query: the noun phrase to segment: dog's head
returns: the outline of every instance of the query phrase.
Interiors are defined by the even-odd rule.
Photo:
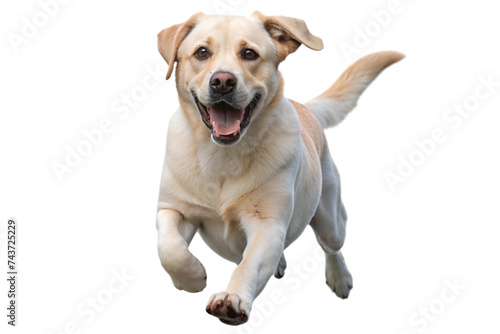
[[[167,80],[171,75],[177,61],[176,84],[182,105],[192,106],[188,109],[194,113],[198,112],[202,120],[211,132],[213,141],[220,146],[234,145],[243,137],[252,120],[280,94],[278,68],[279,63],[302,44],[314,50],[320,50],[323,46],[321,39],[312,35],[303,20],[278,16],[269,17],[256,12],[250,17],[207,16],[201,13],[195,14],[185,22],[163,30],[158,35],[158,46],[161,54],[168,64]]]

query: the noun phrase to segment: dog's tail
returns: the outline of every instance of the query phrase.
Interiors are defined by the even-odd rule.
[[[356,106],[358,98],[367,87],[385,68],[402,59],[404,55],[398,52],[392,51],[383,51],[368,55],[360,59],[346,69],[332,86],[320,95],[305,104],[313,113],[317,117],[323,128],[333,127],[342,121],[349,112]]]

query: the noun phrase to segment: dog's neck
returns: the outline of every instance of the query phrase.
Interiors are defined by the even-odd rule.
[[[186,119],[189,125],[182,129],[174,127],[169,128],[167,148],[172,159],[182,159],[183,155],[187,154],[186,149],[197,155],[201,174],[217,177],[218,171],[226,169],[231,162],[238,162],[238,166],[234,166],[239,170],[246,170],[262,162],[269,161],[269,157],[279,157],[284,161],[274,161],[272,165],[277,166],[286,164],[288,159],[297,152],[297,148],[300,144],[300,124],[297,114],[288,99],[281,94],[281,99],[273,98],[273,103],[263,110],[253,119],[246,132],[239,143],[226,147],[217,146],[211,139],[211,134],[200,118],[196,109],[189,104],[182,106],[183,109],[178,111],[174,117],[181,117]],[[184,144],[175,146],[174,142]],[[173,122],[178,125],[183,122]]]

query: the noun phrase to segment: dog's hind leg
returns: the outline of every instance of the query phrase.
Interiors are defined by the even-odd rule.
[[[318,208],[310,224],[314,231],[317,239],[320,245],[325,252],[326,260],[326,283],[335,294],[341,298],[347,298],[353,285],[352,277],[347,267],[343,256],[340,251],[345,240],[347,215],[340,196],[340,178],[336,167],[326,147],[322,162],[322,171],[323,177],[322,194]]]

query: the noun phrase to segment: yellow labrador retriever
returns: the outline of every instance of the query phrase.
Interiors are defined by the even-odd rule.
[[[398,52],[382,52],[366,56],[348,68],[330,88],[304,106],[283,96],[283,81],[277,66],[302,44],[314,50],[323,49],[322,40],[310,33],[304,21],[288,17],[268,16],[256,12],[249,17],[209,16],[199,13],[182,23],[163,30],[158,35],[159,51],[168,64],[167,79],[171,76],[176,62],[176,79],[180,108],[173,116],[169,124],[165,161],[161,181],[157,218],[158,250],[161,263],[178,289],[194,292],[202,291],[206,287],[207,276],[204,266],[187,248],[197,231],[209,246],[222,257],[237,264],[225,291],[211,295],[205,310],[226,324],[237,325],[247,322],[254,301],[273,274],[278,278],[283,277],[286,265],[283,251],[310,225],[326,255],[326,277],[328,286],[341,298],[347,298],[352,287],[352,279],[340,250],[345,240],[346,213],[341,200],[339,175],[330,155],[323,129],[338,124],[355,105],[361,93],[383,69],[404,57]]]

